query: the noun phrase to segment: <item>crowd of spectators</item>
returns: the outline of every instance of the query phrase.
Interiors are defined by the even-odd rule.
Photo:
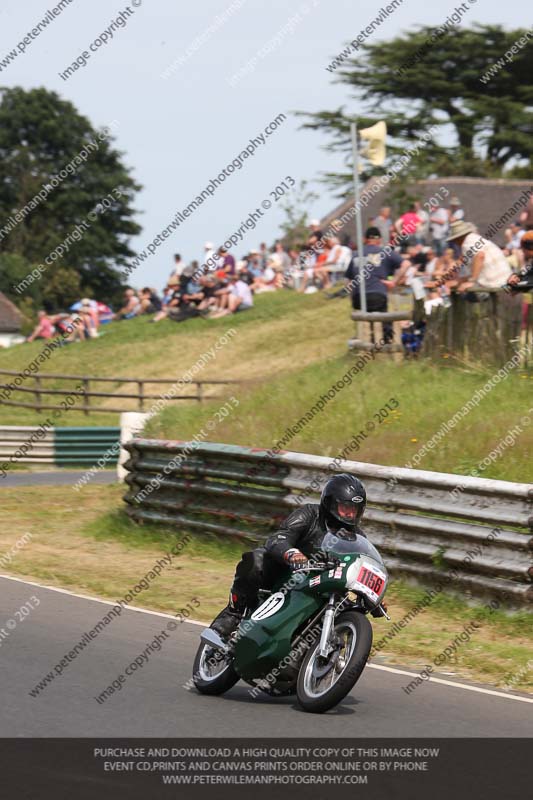
[[[38,324],[27,340],[48,338],[70,326],[67,342],[98,337],[101,321],[126,320],[149,314],[153,323],[166,319],[179,322],[198,316],[211,319],[245,311],[253,307],[255,295],[288,288],[306,294],[326,290],[329,298],[351,295],[353,308],[360,309],[363,281],[367,311],[387,311],[390,291],[403,289],[411,293],[422,316],[428,316],[438,305],[448,305],[451,291],[463,292],[475,301],[473,291],[497,289],[529,269],[532,251],[523,245],[525,235],[533,229],[533,198],[523,213],[505,232],[505,245],[503,249],[479,234],[472,223],[466,222],[459,198],[451,197],[448,208],[443,207],[433,198],[431,203],[414,202],[394,220],[390,207],[383,207],[376,216],[368,220],[362,258],[358,258],[355,243],[335,219],[322,231],[319,219],[311,221],[306,239],[297,247],[288,248],[279,240],[270,248],[264,243],[238,260],[222,247],[215,249],[211,242],[205,242],[203,261],[186,264],[178,253],[174,258],[174,266],[161,293],[150,287],[125,289],[122,306],[115,313],[96,301],[85,298],[73,306],[70,314],[49,315],[40,310]],[[384,340],[392,341],[392,327],[384,325]]]

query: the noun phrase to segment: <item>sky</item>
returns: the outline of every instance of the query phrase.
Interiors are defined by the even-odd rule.
[[[97,127],[116,121],[115,143],[142,189],[136,196],[135,207],[142,232],[129,243],[136,252],[143,249],[171,222],[177,211],[183,209],[281,113],[287,119],[217,187],[215,192],[171,233],[136,270],[133,285],[162,286],[173,265],[173,253],[180,252],[186,261],[202,259],[204,243],[209,240],[218,246],[254,213],[256,218],[243,232],[235,252],[239,256],[264,241],[270,244],[279,234],[284,213],[275,191],[289,177],[297,183],[306,179],[319,196],[309,209],[309,217],[321,217],[338,204],[335,194],[316,181],[321,172],[342,169],[342,156],[327,150],[327,136],[303,129],[294,111],[334,110],[343,104],[353,115],[362,109],[342,84],[336,84],[326,65],[377,16],[387,3],[346,0],[203,0],[191,3],[168,0],[130,0],[129,6],[119,0],[73,0],[35,37],[22,41],[60,0],[3,0],[0,9],[0,63],[14,48],[19,54],[0,70],[0,86],[42,87],[55,91],[68,100]],[[429,4],[424,0],[403,0],[371,35],[371,41],[386,40],[420,25],[440,26],[460,3]],[[508,28],[525,25],[520,7],[509,5],[504,12],[497,0],[469,0],[464,22],[504,23]],[[60,75],[86,51],[85,63],[64,80]],[[90,45],[105,31],[109,40],[90,50]]]

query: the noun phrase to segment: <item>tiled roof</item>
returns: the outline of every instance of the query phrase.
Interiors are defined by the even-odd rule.
[[[533,193],[533,180],[520,180],[490,179],[466,177],[450,177],[423,180],[409,185],[400,186],[399,179],[386,185],[372,197],[362,213],[363,231],[369,220],[377,215],[381,206],[392,205],[393,215],[397,212],[403,213],[407,208],[395,209],[392,197],[398,188],[402,188],[412,196],[422,202],[430,200],[441,187],[448,189],[449,194],[442,204],[448,208],[450,197],[457,195],[465,212],[465,220],[474,223],[482,234],[490,230],[505,213],[509,211],[509,216],[498,232],[489,237],[499,244],[503,244],[504,238],[503,233],[505,228],[510,222],[518,217],[522,209],[518,204],[521,197],[525,207],[528,194]],[[338,206],[321,220],[323,231],[331,221],[342,216],[355,202],[350,198]],[[342,232],[347,233],[355,240],[355,217],[343,227]],[[362,194],[378,181],[378,176],[372,176],[362,190]],[[516,205],[515,211],[510,210]]]
[[[17,332],[20,330],[23,318],[22,314],[12,302],[0,291],[0,332],[5,333],[12,333]]]

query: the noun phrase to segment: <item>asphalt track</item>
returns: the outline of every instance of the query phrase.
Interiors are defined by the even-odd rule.
[[[0,576],[0,679],[3,697],[0,718],[0,737],[125,737],[282,736],[359,737],[526,737],[533,733],[533,698],[474,686],[462,688],[454,683],[425,682],[408,696],[402,689],[415,671],[370,665],[350,695],[338,708],[318,717],[299,711],[293,698],[251,698],[246,684],[239,683],[223,697],[205,697],[183,687],[189,678],[201,627],[193,623],[176,623],[170,615],[127,609],[104,629],[36,698],[28,693],[110,609],[111,604]],[[128,677],[121,690],[99,705],[95,698],[169,625],[176,626],[144,667]],[[19,622],[16,611],[34,595],[41,603]]]

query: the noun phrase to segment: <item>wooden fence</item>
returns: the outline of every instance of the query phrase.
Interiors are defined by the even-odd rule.
[[[82,375],[46,374],[37,373],[25,379],[35,381],[31,386],[16,386],[13,382],[9,383],[3,376],[20,376],[20,372],[9,370],[0,370],[0,391],[10,390],[11,393],[23,393],[23,396],[33,395],[34,402],[23,402],[19,400],[7,400],[0,398],[0,405],[14,406],[36,410],[56,410],[63,411],[72,409],[81,410],[86,415],[97,412],[110,413],[120,413],[133,409],[121,407],[98,406],[90,403],[92,398],[132,399],[136,401],[136,409],[144,412],[146,401],[161,400],[163,391],[159,395],[146,390],[151,386],[174,386],[179,382],[180,378],[148,378],[102,377]],[[181,394],[164,398],[170,401],[193,400],[199,402],[217,396],[209,392],[206,387],[242,383],[235,380],[203,380],[187,382],[186,387],[195,393]],[[68,406],[46,403],[47,395],[53,400],[65,400],[76,395],[81,398],[81,406],[76,403]],[[118,391],[96,391],[94,387],[98,383],[118,385]],[[64,381],[70,384],[68,388],[46,388],[46,381],[60,382]],[[136,391],[119,391],[124,387],[135,387]]]

